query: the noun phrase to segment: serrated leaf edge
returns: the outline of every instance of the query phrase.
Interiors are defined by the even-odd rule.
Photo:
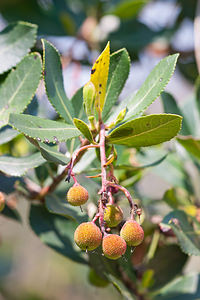
[[[175,116],[179,118],[180,119],[180,123],[179,130],[177,131],[177,135],[178,133],[179,132],[181,128],[182,122],[183,117],[179,115],[173,114],[150,114],[152,115],[147,115],[149,116],[166,115]],[[128,123],[128,122],[132,122],[134,120],[129,120],[131,121],[126,122],[112,131],[111,134],[116,130],[117,130],[122,126]],[[118,140],[124,140],[129,138],[131,137],[127,137],[123,138],[118,138]],[[174,119],[167,122],[170,123],[176,121],[176,119]],[[156,129],[161,127],[165,125],[166,125],[166,123],[164,124],[158,126],[160,127],[156,127]],[[174,136],[168,140],[165,141],[169,141],[175,137],[176,137],[176,135]],[[141,120],[141,118],[145,118],[148,116],[142,116],[144,117],[140,117]],[[155,128],[152,129],[148,131],[149,132],[155,129]],[[107,138],[109,142],[109,134],[107,137]],[[151,144],[154,145],[158,145],[156,144]],[[135,120],[139,119],[137,118],[138,119],[133,119]],[[114,139],[117,140],[117,138]],[[111,142],[112,144],[112,141]],[[113,143],[114,145],[114,142]]]
[[[38,142],[37,138],[34,137],[26,134],[22,131],[15,127],[13,124],[9,123],[8,123],[11,127],[21,133],[26,137],[32,138],[33,139],[37,141]],[[67,141],[65,139],[61,139],[60,141],[59,139],[59,142],[63,142]],[[55,144],[56,144],[56,141],[52,140],[54,141],[49,142]],[[41,139],[41,142],[45,142],[45,139]],[[68,138],[69,140],[74,138],[76,137],[71,137],[73,138]],[[49,119],[45,119],[43,120],[47,120]],[[41,119],[42,119],[44,118],[39,118]],[[81,136],[81,131],[80,134]],[[38,118],[40,117],[36,117]],[[52,119],[51,121],[53,121]],[[55,122],[57,122],[56,120]]]
[[[53,107],[58,115],[66,122],[66,120],[65,119],[57,109],[51,100],[51,99],[47,91],[46,83],[45,78],[45,50],[44,41],[50,45],[57,53],[60,60],[61,60],[61,56],[57,48],[51,43],[45,39],[41,39],[42,44],[43,48],[43,65],[42,63],[43,71],[43,76],[45,91],[48,99],[50,103]],[[69,119],[70,117],[72,123],[73,123],[73,119],[69,112],[68,111]],[[73,104],[72,106],[72,107],[74,111]],[[66,96],[68,99],[67,95]],[[62,64],[61,65],[62,67]],[[63,84],[64,86],[64,83]]]
[[[129,63],[129,67],[127,79],[125,80],[124,84],[125,86],[126,81],[127,81],[130,74],[130,65],[131,61],[128,51],[127,52],[126,48],[122,48],[115,52],[110,55],[111,58],[114,54],[117,54],[121,52],[122,52],[122,56],[124,52],[123,52],[124,50],[127,55]],[[108,89],[107,88],[105,98],[105,102],[104,106],[106,105],[107,97],[111,87],[111,85],[113,81],[114,80],[115,80],[116,75],[115,75],[111,78]],[[108,112],[104,115],[103,113],[103,118],[107,119],[108,115],[109,112]],[[119,63],[118,63],[115,69],[115,71],[116,73],[119,68]],[[123,89],[123,87],[118,96],[119,97]]]
[[[165,89],[165,88],[168,84],[171,79],[171,78],[174,73],[176,66],[177,61],[179,56],[179,53],[175,53],[177,54],[170,55],[166,57],[166,59],[175,56],[173,57],[177,57],[176,58],[174,62],[174,66],[172,70],[171,74],[168,80],[161,90],[160,89],[160,93],[151,101],[151,103],[146,106],[135,114],[133,113],[131,117],[127,118],[125,118],[125,121],[129,121],[132,117],[133,118],[138,115],[145,111],[161,94]],[[163,58],[152,70],[153,72],[154,68],[155,68],[159,66],[163,61]],[[151,73],[150,71],[150,73],[145,80],[146,80]],[[133,96],[136,97],[137,93]],[[140,89],[141,89],[142,85],[138,91],[138,93]],[[143,84],[144,84],[143,82],[142,86]]]
[[[191,256],[200,256],[200,254],[198,255],[199,254],[195,254],[189,251],[186,251],[182,245],[179,238],[175,233],[175,231],[174,233],[176,236],[178,240],[178,244],[182,251],[183,252],[188,255]],[[191,244],[196,247],[197,246],[193,244],[187,236],[186,234],[187,240],[190,244]],[[174,231],[173,228],[173,226],[175,226],[175,224],[173,225],[171,224],[168,225],[172,228],[173,232]]]
[[[2,173],[8,175],[8,176],[17,177],[21,177],[25,175],[28,171],[29,170],[35,168],[36,168],[46,162],[47,161],[44,161],[41,163],[36,164],[34,167],[27,168],[27,170],[22,173],[21,172],[19,176],[19,173],[18,175],[11,173],[9,173],[1,171]],[[42,156],[41,152],[37,152],[41,154],[41,158],[45,159],[44,160],[46,159]],[[34,154],[34,153],[28,156],[25,157],[28,157]],[[23,157],[17,157],[20,158],[25,158]],[[18,158],[16,157],[11,157],[14,158]],[[0,157],[4,157],[6,156],[2,156]]]
[[[35,90],[30,97],[29,101],[27,103],[24,107],[19,113],[19,114],[24,112],[28,106],[31,102],[36,92],[42,78],[42,73],[43,72],[41,72],[40,73],[40,77],[38,83],[38,84]],[[40,54],[37,52],[33,52],[26,54],[23,58],[16,66],[17,69],[18,64],[21,64],[26,58],[30,56],[35,56],[36,54],[39,58],[41,67],[41,70],[42,71],[42,61]],[[1,126],[0,124],[0,128],[1,128],[9,124],[9,120],[8,119],[8,123]],[[8,77],[10,74],[9,72]],[[5,81],[7,79],[6,77]],[[13,127],[12,124],[11,126]],[[9,114],[10,116],[10,113]]]
[[[33,42],[30,47],[31,48],[28,48],[25,55],[18,59],[17,59],[15,64],[10,66],[10,67],[6,69],[2,72],[0,72],[1,75],[8,71],[14,67],[24,59],[29,53],[31,49],[34,45],[36,41],[37,37],[37,33],[38,25],[23,21],[19,21],[17,22],[12,22],[9,24],[8,25],[5,29],[9,26],[11,25],[20,24],[26,25],[28,26],[36,29],[35,33],[33,35],[34,37]],[[4,29],[0,32],[0,33],[4,31]]]

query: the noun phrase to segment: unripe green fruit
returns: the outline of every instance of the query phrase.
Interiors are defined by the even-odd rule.
[[[133,220],[128,220],[123,226],[120,232],[120,236],[126,241],[127,245],[132,246],[137,246],[142,243],[142,242],[144,238],[144,232],[142,228],[137,222]]]
[[[109,282],[109,281],[106,280],[98,275],[95,270],[91,269],[89,273],[89,274],[88,278],[90,283],[93,285],[97,287],[104,287],[108,286]]]
[[[74,206],[80,206],[86,203],[88,199],[88,192],[85,188],[78,184],[79,185],[74,185],[74,186],[70,188],[67,194],[67,199],[70,204]]]
[[[126,243],[123,238],[118,235],[114,234],[110,234],[103,238],[102,247],[104,255],[108,258],[111,259],[115,260],[121,257],[126,251]]]
[[[76,244],[83,250],[93,250],[97,248],[101,243],[102,239],[102,234],[99,228],[94,223],[90,222],[84,222],[77,227],[74,234],[74,239]]]
[[[106,223],[108,227],[116,227],[123,219],[123,213],[120,207],[119,206],[111,205],[107,205],[105,210],[104,213],[104,220]]]
[[[3,211],[3,210],[5,206],[5,197],[3,193],[1,191],[0,193],[0,212]]]

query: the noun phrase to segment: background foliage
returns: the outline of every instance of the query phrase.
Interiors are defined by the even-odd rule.
[[[66,295],[75,299],[86,299],[92,296],[101,297],[135,299],[195,299],[200,298],[199,277],[200,231],[199,186],[200,133],[199,80],[193,42],[187,41],[187,30],[193,25],[197,9],[197,1],[150,1],[144,0],[114,1],[8,0],[3,0],[0,4],[0,91],[0,190],[6,194],[6,208],[1,212],[0,292],[3,299],[65,299]],[[92,142],[91,134],[86,125],[78,120],[73,124],[73,117],[88,122],[82,104],[82,86],[89,78],[89,69],[98,52],[102,50],[109,39],[111,47],[110,68],[103,117],[109,123],[115,122],[118,115],[125,107],[129,109],[124,120],[128,122],[116,128],[108,134],[108,142],[114,143],[118,154],[116,173],[119,182],[130,190],[139,205],[143,208],[142,223],[145,233],[145,241],[133,254],[129,253],[115,264],[92,252],[88,260],[85,254],[78,251],[73,242],[73,233],[78,223],[88,220],[87,214],[71,207],[65,202],[66,192],[70,185],[62,181],[55,191],[45,198],[45,206],[39,204],[36,195],[40,189],[50,184],[53,178],[62,172],[62,167],[68,163],[71,155],[78,145],[77,136],[81,133]],[[95,157],[95,151],[89,150],[75,167],[79,173],[79,182],[89,189],[90,205],[87,212],[91,218],[100,181],[84,178],[85,169],[91,176],[99,167],[99,161]],[[143,148],[169,139],[175,135],[180,125],[180,117],[171,117],[174,124],[172,132],[164,113],[177,114],[183,117],[182,126],[179,136],[172,141],[158,146]],[[132,126],[142,133],[141,137],[128,139],[123,143],[124,132]],[[32,237],[29,228],[47,245],[57,252],[47,250],[40,241]],[[162,108],[157,102],[146,112],[147,107],[161,94]],[[177,70],[171,81],[167,93],[163,91],[174,71],[177,61]],[[120,204],[129,215],[126,201],[120,193]],[[149,12],[158,11],[159,18],[150,18]],[[149,123],[155,134],[148,138]],[[170,18],[165,17],[172,7],[175,12]],[[143,70],[139,84],[135,73],[141,76],[138,70]],[[159,131],[160,122],[166,126],[164,131]],[[143,112],[155,114],[140,118]],[[161,132],[164,139],[158,142],[157,137]],[[95,288],[91,286],[105,285],[105,289]],[[128,77],[125,92],[121,92]],[[12,288],[9,283],[10,279],[14,283]],[[122,279],[120,274],[124,274],[126,280]],[[50,42],[57,46],[59,53]],[[116,105],[118,98],[123,101]],[[157,19],[167,19],[163,23]],[[80,287],[84,282],[86,289]],[[159,64],[153,69],[154,65],[161,60]],[[190,46],[186,47],[183,40]],[[55,273],[58,277],[55,283]],[[180,53],[179,60],[176,53]]]

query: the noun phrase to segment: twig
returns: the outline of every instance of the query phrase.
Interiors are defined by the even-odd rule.
[[[120,190],[124,193],[129,202],[131,209],[131,219],[134,219],[134,213],[135,215],[134,208],[134,202],[128,190],[124,187],[115,183],[108,181],[107,182],[107,186],[111,186]]]
[[[102,123],[100,123],[100,135],[99,133],[100,139],[100,144],[99,142],[100,150],[101,167],[102,185],[101,189],[99,193],[101,196],[99,203],[99,222],[102,232],[106,235],[104,218],[104,214],[105,204],[106,204],[108,195],[107,194],[107,186],[106,169],[105,165],[106,161],[105,144],[105,125]]]
[[[63,171],[63,172],[56,177],[54,179],[50,185],[42,188],[38,194],[30,195],[30,198],[33,199],[38,199],[42,202],[44,201],[44,197],[48,194],[53,192],[60,183],[61,181],[65,179],[68,174],[69,169],[68,164]],[[84,153],[85,153],[86,149],[85,149],[78,153],[77,157],[76,155],[76,159],[74,162],[74,166],[80,160]],[[86,139],[82,142],[82,146],[81,148],[88,145],[89,141]]]

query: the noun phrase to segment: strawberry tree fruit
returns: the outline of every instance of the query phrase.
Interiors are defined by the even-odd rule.
[[[144,232],[142,228],[136,221],[132,220],[128,220],[123,226],[120,232],[120,236],[125,240],[128,246],[137,246],[141,244],[144,238]]]
[[[118,206],[113,205],[109,204],[108,204],[104,212],[104,221],[105,221],[107,226],[110,227],[116,227],[123,219],[123,213],[122,209]]]
[[[67,194],[67,201],[73,206],[80,206],[86,203],[89,197],[88,192],[84,187],[79,184],[76,184],[70,188]]]
[[[90,251],[95,249],[101,244],[102,238],[102,234],[98,226],[97,226],[92,222],[84,222],[77,227],[74,234],[74,239],[79,248],[83,250],[87,250]]]
[[[120,236],[116,234],[109,234],[103,238],[102,245],[103,252],[106,257],[113,260],[119,259],[122,255],[124,255],[126,251],[126,243],[124,239]]]

